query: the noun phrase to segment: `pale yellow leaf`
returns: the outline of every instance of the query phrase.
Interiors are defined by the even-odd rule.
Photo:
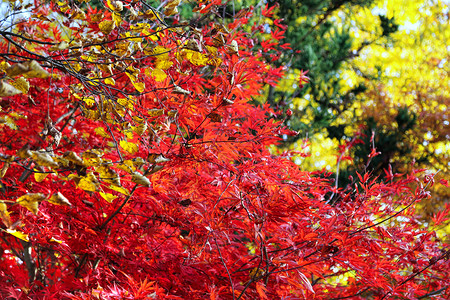
[[[141,174],[136,172],[132,175],[132,180],[133,182],[146,187],[149,187],[151,184],[150,180]]]
[[[64,50],[69,48],[69,44],[65,41],[64,41],[60,42],[60,43],[49,48],[50,51],[59,51]]]
[[[39,63],[34,60],[33,60],[22,63],[18,63],[13,65],[4,71],[6,72],[8,76],[12,77],[20,75],[22,75],[28,78],[46,78],[50,76],[50,73],[49,73],[39,65]]]
[[[54,194],[47,200],[47,201],[53,204],[58,205],[64,205],[71,206],[71,204],[67,198],[59,192]]]
[[[19,94],[23,93],[18,89],[17,89],[12,85],[8,83],[1,80],[0,81],[0,97],[7,97]]]
[[[190,93],[190,91],[184,89],[176,85],[175,85],[173,89],[173,92],[178,94],[182,94],[189,95]]]
[[[18,198],[16,201],[18,204],[26,208],[35,214],[37,214],[38,210],[39,203],[44,200],[45,200],[45,195],[41,193],[28,193]]]
[[[3,165],[3,166],[0,170],[0,178],[3,178],[5,176],[8,169],[10,165],[10,163],[9,162],[5,162]]]
[[[112,11],[119,12],[123,10],[123,3],[120,1],[111,0],[107,0],[107,5]]]
[[[11,226],[11,222],[9,213],[7,209],[7,205],[2,201],[0,201],[0,217],[7,228]]]
[[[49,167],[54,167],[54,168],[58,167],[58,165],[48,153],[44,152],[35,151],[31,151],[33,160],[39,165]]]

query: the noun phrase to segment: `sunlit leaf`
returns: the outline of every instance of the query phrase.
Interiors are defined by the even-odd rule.
[[[120,193],[128,196],[130,194],[128,190],[125,188],[121,186],[120,186],[111,185],[107,187],[109,188]]]
[[[165,80],[167,76],[167,75],[163,70],[159,69],[154,69],[151,71],[151,75],[155,80],[156,81],[161,82]]]
[[[18,198],[16,201],[18,204],[26,208],[35,214],[37,214],[39,205],[40,201],[41,203],[46,198],[44,194],[40,193],[28,193]]]
[[[29,90],[30,86],[29,82],[24,78],[23,77],[19,77],[14,81],[11,82],[12,85],[19,90],[24,94],[27,94]]]
[[[6,229],[6,232],[24,241],[29,242],[28,234],[24,234],[24,233],[19,231],[10,229]]]
[[[49,174],[45,172],[40,172],[39,170],[35,169],[34,175],[35,181],[39,183],[45,180]]]
[[[119,143],[122,148],[123,149],[130,154],[134,154],[139,150],[139,146],[131,142],[128,142],[124,140],[121,140]]]
[[[46,200],[49,202],[56,205],[62,205],[71,206],[71,204],[67,198],[59,192],[58,192],[54,194],[48,199]]]
[[[99,28],[103,34],[108,35],[111,31],[115,29],[115,22],[111,20],[105,20],[99,23]]]
[[[135,88],[138,92],[143,92],[145,89],[145,83],[142,82],[132,81],[132,83]]]
[[[133,182],[146,187],[150,187],[151,185],[151,183],[149,179],[141,174],[137,172],[135,172],[132,176],[132,180]]]
[[[59,166],[47,152],[33,151],[30,153],[32,154],[32,158],[34,159],[36,163],[42,166],[48,167],[52,167],[55,168]]]
[[[106,84],[115,85],[115,81],[114,78],[110,77],[109,77],[104,80]]]
[[[98,181],[94,174],[92,173],[90,173],[86,176],[81,178],[78,183],[77,186],[77,187],[86,191],[94,192],[97,191],[98,185]]]
[[[2,201],[0,199],[0,217],[3,222],[7,228],[11,226],[11,222],[10,215],[7,209],[7,205]]]
[[[112,203],[113,200],[117,198],[118,197],[112,194],[108,193],[99,192],[100,196],[106,200],[107,202]]]
[[[6,97],[15,95],[20,94],[23,92],[12,85],[2,80],[0,80],[0,97]]]
[[[23,75],[27,78],[46,78],[50,76],[50,72],[49,74],[45,69],[44,70],[38,62],[34,60],[30,60],[23,63],[17,63],[13,65],[4,71],[11,77],[14,77],[19,75]]]

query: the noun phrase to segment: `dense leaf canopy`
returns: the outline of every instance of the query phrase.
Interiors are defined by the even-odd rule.
[[[266,105],[253,105],[267,86],[276,86],[286,69],[279,60],[287,47],[283,40],[285,25],[274,19],[270,31],[251,16],[256,8],[266,18],[274,17],[269,6],[240,10],[229,23],[221,19],[221,1],[199,1],[186,21],[177,12],[180,1],[167,1],[158,6],[139,1],[125,2],[109,0],[93,8],[84,2],[44,1],[22,6],[11,2],[9,13],[0,23],[0,71],[0,196],[0,297],[16,299],[265,299],[426,298],[446,299],[449,294],[448,245],[417,220],[414,205],[429,196],[427,189],[433,182],[433,177],[415,169],[405,176],[388,171],[386,182],[377,182],[368,172],[357,174],[345,188],[338,188],[334,177],[327,173],[303,171],[291,161],[293,153],[273,154],[269,149],[287,136],[298,134],[282,125],[287,116]],[[448,218],[449,208],[433,217],[433,225],[437,226]],[[24,20],[14,16],[25,10],[31,18]],[[299,85],[306,80],[303,73]],[[378,156],[373,147],[372,158]]]

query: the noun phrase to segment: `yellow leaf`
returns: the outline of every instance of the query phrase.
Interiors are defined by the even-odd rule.
[[[133,130],[131,129],[126,129],[124,132],[124,134],[127,140],[128,139],[133,139],[134,135],[133,134]]]
[[[134,132],[141,136],[142,134],[143,136],[143,133],[147,130],[148,126],[146,122],[145,122],[143,123],[142,123],[137,126],[133,126],[132,129]]]
[[[120,1],[111,0],[107,0],[107,4],[108,8],[109,8],[115,12],[119,12],[123,10],[123,3]]]
[[[103,137],[107,138],[111,137],[110,136],[103,127],[98,127],[94,129],[95,133]]]
[[[182,94],[189,95],[190,93],[190,91],[184,89],[176,85],[175,85],[173,89],[173,92],[177,94]]]
[[[150,187],[151,183],[150,180],[141,174],[137,172],[135,172],[132,176],[132,180],[133,182],[146,187]]]
[[[12,77],[20,75],[22,75],[28,78],[46,78],[50,76],[50,73],[49,73],[39,65],[39,63],[34,60],[33,60],[22,63],[18,63],[13,65],[4,71],[6,72],[8,76]]]
[[[71,18],[78,20],[84,20],[86,19],[86,15],[84,11],[78,8],[77,8],[72,15]]]
[[[0,217],[7,228],[11,226],[11,222],[10,218],[9,213],[7,210],[7,205],[2,201],[0,201]]]
[[[97,23],[101,21],[104,17],[103,13],[99,13],[97,14],[93,14],[91,17],[92,22]]]
[[[9,162],[5,162],[3,166],[0,170],[0,178],[3,178],[5,175],[10,165],[10,163]]]
[[[95,99],[92,97],[83,97],[83,99],[82,99],[87,105],[87,106],[91,107],[92,106],[96,103]]]
[[[38,210],[39,203],[44,200],[45,200],[45,195],[41,193],[30,193],[22,196],[17,199],[16,202],[20,205],[26,208],[35,214],[37,214]]]
[[[35,170],[34,177],[36,182],[38,182],[38,183],[43,181],[48,175],[48,173],[44,173],[37,171],[39,170],[33,169]]]
[[[29,240],[28,235],[16,230],[7,229],[6,232],[20,239],[28,242]]]
[[[106,200],[107,202],[112,203],[113,200],[117,198],[118,197],[112,194],[108,193],[99,192],[100,196]]]
[[[161,82],[165,80],[167,76],[165,72],[163,70],[159,69],[153,69],[151,72],[151,76],[156,80],[154,81]]]
[[[58,205],[64,205],[71,206],[71,204],[67,198],[59,192],[54,194],[47,200],[47,201],[53,204]]]
[[[65,41],[64,41],[60,42],[60,43],[49,48],[50,51],[55,51],[68,49],[69,48],[69,44]]]
[[[99,28],[103,34],[108,35],[111,31],[115,29],[115,22],[111,20],[105,20],[99,23]]]
[[[208,60],[207,56],[202,54],[202,53],[196,51],[185,49],[183,51],[183,56],[193,64],[197,66],[203,66],[207,64]]]
[[[152,109],[148,111],[149,118],[150,117],[155,117],[160,116],[164,114],[164,110],[162,109]]]
[[[131,81],[133,85],[136,89],[138,92],[142,93],[145,89],[145,83],[141,82],[137,82]]]
[[[124,171],[128,173],[131,173],[135,171],[137,169],[134,166],[134,165],[132,160],[125,160],[123,163],[116,165],[117,168]]]
[[[97,191],[98,183],[98,181],[93,173],[91,172],[86,176],[81,178],[77,185],[77,187],[86,191],[94,192]]]
[[[103,81],[107,84],[111,85],[115,85],[115,81],[114,78],[110,77],[107,78]]]
[[[113,22],[114,20],[115,25],[119,26],[122,22],[122,18],[121,18],[120,14],[116,13],[113,13],[112,16]]]
[[[130,66],[126,68],[125,74],[129,77],[132,82],[137,81],[137,78],[139,74],[139,71],[132,66]]]
[[[146,11],[143,14],[143,16],[153,21],[157,19],[158,19],[162,18],[160,16],[155,14],[153,10],[150,9]]]
[[[49,241],[51,242],[55,242],[60,244],[64,242],[63,241],[56,239],[52,237],[51,238]]]
[[[11,82],[12,85],[19,90],[24,94],[27,94],[29,90],[30,86],[29,82],[24,78],[23,77],[19,77],[21,78],[17,78],[14,82]]]
[[[8,83],[1,80],[0,81],[0,97],[7,97],[19,94],[23,93],[18,89],[17,89],[12,85]]]
[[[111,185],[107,188],[109,188],[113,190],[123,194],[127,196],[129,195],[129,191],[125,188],[120,186]]]
[[[98,168],[97,169],[98,174],[99,172],[100,179],[108,183],[110,183],[114,185],[120,186],[120,178],[116,171],[115,171],[108,166],[107,165],[103,165]]]
[[[173,62],[167,59],[163,59],[159,58],[156,60],[155,67],[159,69],[166,70],[170,68],[173,64]]]
[[[125,108],[132,110],[134,109],[134,101],[131,99],[123,98],[119,98],[116,102]]]
[[[61,12],[65,13],[66,12],[70,9],[70,7],[68,3],[63,1],[57,1],[57,3],[61,11]]]
[[[83,166],[83,159],[76,153],[72,151],[68,151],[63,154],[63,158],[64,158],[73,163],[77,165]]]
[[[0,71],[2,71],[2,72],[9,68],[11,65],[7,62],[6,61],[2,61],[1,63],[0,61]]]
[[[127,152],[132,155],[136,153],[139,149],[138,145],[134,144],[135,143],[128,142],[124,140],[121,140],[119,143],[122,148]]]
[[[35,151],[31,151],[33,160],[35,160],[36,163],[42,166],[51,167],[58,167],[58,165],[48,153],[44,152]]]

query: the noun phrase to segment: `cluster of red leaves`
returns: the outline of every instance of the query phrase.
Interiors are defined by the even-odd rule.
[[[0,43],[1,52],[17,58],[49,62],[60,78],[32,79],[29,95],[2,98],[0,116],[12,121],[15,126],[0,125],[0,159],[9,166],[2,180],[1,199],[11,203],[26,193],[61,193],[71,202],[72,206],[58,206],[42,201],[36,215],[17,204],[7,205],[11,224],[2,224],[0,247],[0,294],[3,298],[140,299],[148,298],[175,299],[318,299],[417,298],[435,295],[436,299],[445,299],[449,294],[449,247],[415,218],[414,204],[428,196],[417,173],[393,178],[388,182],[380,182],[366,174],[359,175],[345,190],[337,190],[328,174],[301,171],[289,158],[274,155],[267,149],[285,134],[293,134],[276,119],[277,114],[266,105],[259,107],[248,103],[268,84],[274,84],[283,73],[267,63],[263,51],[256,51],[253,38],[238,28],[249,21],[247,13],[234,21],[231,32],[221,32],[226,44],[217,46],[218,25],[212,23],[190,32],[155,29],[150,33],[159,37],[151,44],[169,49],[167,59],[171,64],[165,71],[167,78],[163,81],[144,75],[147,67],[156,68],[158,56],[136,50],[125,66],[139,70],[138,80],[146,85],[145,91],[137,94],[125,70],[113,69],[114,86],[104,87],[82,74],[95,68],[95,63],[107,63],[100,55],[96,61],[86,60],[81,70],[61,69],[71,58],[71,48],[50,52],[48,44],[42,43],[32,51],[50,53],[51,60],[29,52],[10,41]],[[83,158],[83,162],[43,168],[34,158],[19,156],[25,149],[50,151],[57,159],[69,151]],[[181,44],[195,40],[200,46],[198,51],[211,61],[204,63],[183,57]],[[131,25],[124,22],[100,41],[107,51],[121,45],[121,32]],[[125,194],[115,191],[99,169],[106,166],[118,174]],[[136,184],[124,165],[126,161],[151,181],[149,186]],[[93,32],[101,36],[93,12],[86,16],[86,27],[74,34]],[[37,37],[36,31],[50,29],[45,21],[29,21],[27,35]],[[94,105],[74,97],[71,87],[80,83],[86,97],[93,97]],[[95,192],[81,188],[80,181],[87,180],[90,174],[98,179]],[[43,133],[50,120],[62,137],[55,148],[55,137]],[[122,150],[117,142],[124,139],[140,148],[134,155]],[[273,52],[280,43],[280,31],[274,31],[266,47]],[[128,129],[141,124],[144,119],[150,129],[140,134],[127,134]],[[120,99],[132,96],[135,101],[122,115]],[[29,242],[8,234],[7,229],[18,230],[28,235]],[[32,176],[33,172],[48,172],[48,176],[42,180]],[[105,111],[99,118],[91,115],[101,105]],[[99,192],[113,194],[115,198],[107,202]],[[213,5],[201,4],[201,12],[208,12]],[[103,128],[110,136],[98,135],[97,128]],[[217,45],[215,55],[205,49]],[[7,36],[14,42],[24,41],[17,37]],[[111,101],[108,107],[102,97],[108,97]],[[304,71],[300,83],[308,81]]]

